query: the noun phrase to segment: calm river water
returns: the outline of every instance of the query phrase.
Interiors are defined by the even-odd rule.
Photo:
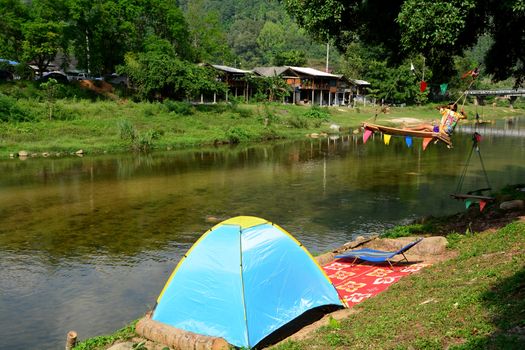
[[[386,147],[378,136],[366,144],[352,137],[329,142],[323,139],[245,147],[211,149],[204,151],[182,151],[144,155],[131,155],[54,159],[0,160],[0,349],[62,349],[69,329],[78,331],[80,339],[112,332],[144,314],[151,307],[176,263],[202,233],[212,226],[210,216],[224,219],[238,215],[254,215],[276,222],[301,241],[313,253],[322,252],[340,245],[359,235],[367,235],[420,216],[452,213],[463,210],[463,203],[449,199],[449,193],[453,192],[471,146],[470,135],[457,133],[454,138],[455,148],[450,150],[441,145],[431,145],[423,153],[420,140],[414,140],[414,148],[407,148],[401,138],[395,138]],[[481,146],[486,169],[493,187],[525,182],[525,138],[487,135]],[[473,156],[464,186],[464,190],[485,187],[479,160]]]

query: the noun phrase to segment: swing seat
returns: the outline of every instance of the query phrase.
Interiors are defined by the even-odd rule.
[[[466,194],[458,193],[450,194],[451,197],[455,199],[462,200],[471,199],[475,199],[484,201],[488,202],[496,200],[494,199],[496,198],[489,196],[484,196],[483,193],[484,192],[493,190],[489,186],[488,188],[484,188],[467,192]]]
[[[471,194],[467,194],[455,193],[454,194],[450,194],[451,197],[455,199],[461,200],[472,199],[482,200],[488,202],[493,201],[496,199],[494,197]]]
[[[410,130],[399,128],[391,127],[375,124],[363,122],[363,128],[375,132],[381,132],[385,134],[397,136],[406,136],[426,138],[430,138],[437,141],[442,141],[448,146],[452,146],[450,136],[444,133],[425,131],[418,131]]]

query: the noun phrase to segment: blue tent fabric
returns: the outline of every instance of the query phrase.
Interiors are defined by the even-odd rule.
[[[158,299],[158,304],[153,313],[154,320],[196,333],[223,338],[233,345],[241,347],[252,347],[274,331],[312,308],[324,305],[342,305],[336,290],[323,271],[303,246],[283,229],[265,220],[249,217],[237,217],[219,224],[203,235],[193,246],[176,268]]]

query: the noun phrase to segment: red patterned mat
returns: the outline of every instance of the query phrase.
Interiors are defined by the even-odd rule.
[[[346,301],[349,308],[385,290],[392,284],[397,282],[400,278],[409,274],[420,270],[431,264],[419,263],[409,264],[397,266],[392,270],[388,264],[372,264],[364,263],[352,265],[351,263],[343,260],[337,260],[322,267],[338,291],[340,298]]]

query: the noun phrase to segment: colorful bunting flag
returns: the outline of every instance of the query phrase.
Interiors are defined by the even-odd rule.
[[[432,140],[432,138],[423,138],[423,144],[422,142],[423,150],[425,151],[428,145]]]
[[[467,209],[471,206],[472,202],[471,200],[467,199],[465,202],[466,209]]]
[[[423,79],[420,83],[420,91],[423,92],[425,91],[427,87],[427,84]]]
[[[363,136],[363,143],[366,143],[370,136],[371,136],[372,132],[371,130],[367,129],[365,129]]]
[[[480,200],[479,204],[480,210],[481,213],[485,207],[487,203],[486,201]]]
[[[391,137],[391,135],[386,134],[382,135],[384,136],[384,141],[385,145],[389,145]]]
[[[406,143],[409,148],[411,147],[413,142],[412,141],[412,137],[410,136],[405,136],[405,139]]]
[[[446,83],[444,83],[440,85],[440,90],[442,95],[445,95],[448,87],[448,84]]]

